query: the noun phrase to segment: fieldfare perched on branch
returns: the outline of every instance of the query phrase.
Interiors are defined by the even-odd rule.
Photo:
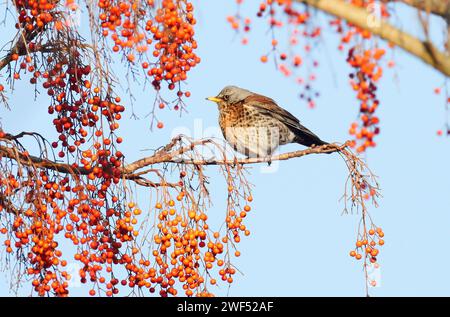
[[[324,145],[328,143],[321,140],[318,136],[302,125],[298,119],[290,113],[277,105],[275,101],[269,98],[235,86],[227,86],[215,97],[210,97],[206,99],[217,103],[219,111],[219,124],[223,134],[228,143],[237,151],[249,157],[270,157],[280,144],[297,143],[309,147]]]

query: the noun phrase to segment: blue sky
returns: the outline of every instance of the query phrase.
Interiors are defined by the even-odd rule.
[[[376,222],[387,234],[379,258],[381,269],[381,286],[370,290],[373,296],[450,296],[450,256],[447,250],[450,239],[450,223],[449,196],[450,170],[448,166],[450,151],[447,138],[437,137],[436,132],[445,122],[444,96],[435,96],[432,89],[443,84],[444,77],[421,62],[397,49],[394,54],[398,68],[386,72],[379,89],[381,129],[376,148],[368,151],[367,160],[374,173],[378,175],[382,191],[379,208],[369,210]],[[338,155],[318,155],[281,162],[276,173],[263,173],[259,166],[254,166],[249,180],[255,185],[253,211],[246,220],[252,235],[241,242],[241,257],[233,262],[244,275],[238,273],[231,288],[224,286],[214,291],[217,295],[248,296],[364,296],[364,281],[361,263],[356,262],[347,255],[354,243],[359,215],[342,215],[343,204],[339,200],[343,192],[346,173],[345,164]],[[342,142],[349,139],[348,130],[357,113],[356,99],[347,82],[348,68],[343,54],[336,52],[337,38],[331,31],[324,31],[324,43],[316,55],[320,62],[315,87],[321,94],[314,111],[298,98],[299,87],[293,81],[285,78],[269,63],[263,66],[258,58],[269,49],[270,40],[266,25],[261,21],[256,21],[247,46],[243,46],[227,25],[226,16],[235,10],[234,0],[196,1],[198,24],[197,28],[198,54],[203,60],[190,74],[187,85],[193,96],[188,100],[188,113],[181,117],[165,109],[161,114],[166,128],[151,132],[146,117],[154,98],[152,90],[133,87],[136,96],[135,109],[141,120],[129,119],[130,111],[125,115],[121,125],[121,133],[124,138],[123,151],[131,161],[142,156],[144,149],[155,148],[168,142],[174,128],[194,129],[194,122],[202,122],[203,127],[217,128],[217,110],[215,105],[205,101],[205,97],[216,94],[225,85],[234,84],[269,96],[298,117],[308,127],[325,140]],[[34,102],[28,83],[17,84],[17,93],[11,97],[12,111],[0,110],[3,126],[8,132],[38,131],[52,138],[55,134],[46,110],[48,102],[44,95]],[[217,168],[209,167],[214,205],[209,211],[210,217],[223,217],[225,210],[225,182],[217,175]],[[420,27],[415,13],[401,9],[398,13],[404,29],[420,35]],[[0,274],[0,295],[9,295],[9,274],[4,272]],[[441,39],[441,27],[438,20],[433,20],[432,36]],[[256,7],[247,4],[244,14],[254,17]],[[281,152],[298,149],[297,144],[282,147]],[[141,193],[140,200],[146,205],[146,193]],[[28,294],[30,289],[26,285],[20,294]],[[79,288],[72,294],[82,294]],[[326,20],[322,14],[317,19]]]

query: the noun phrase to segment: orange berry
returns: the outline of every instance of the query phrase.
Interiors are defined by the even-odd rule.
[[[129,54],[127,57],[128,61],[133,62],[134,62],[135,58],[134,54]]]
[[[133,211],[134,215],[139,215],[143,212],[139,209],[136,209]]]

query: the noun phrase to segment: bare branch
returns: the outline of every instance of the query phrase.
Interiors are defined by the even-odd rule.
[[[400,2],[418,9],[424,11],[437,15],[444,18],[447,22],[450,14],[450,0],[383,0],[383,2]]]
[[[121,177],[134,181],[138,184],[153,187],[163,184],[153,183],[142,178],[142,175],[154,170],[149,170],[139,173],[134,173],[139,169],[155,164],[168,163],[203,165],[220,165],[253,164],[285,160],[291,159],[297,157],[302,157],[307,155],[316,154],[339,152],[346,148],[348,145],[330,144],[282,154],[270,157],[260,157],[228,160],[220,159],[216,160],[196,159],[191,160],[180,158],[181,155],[193,149],[197,146],[208,144],[211,140],[207,139],[194,142],[187,146],[171,151],[170,150],[174,145],[173,141],[152,156],[145,157],[129,164],[125,166]],[[17,151],[13,148],[1,145],[0,148],[0,157],[6,157],[12,159],[25,166],[32,166],[38,168],[51,170],[66,174],[81,175],[87,175],[91,173],[93,169],[88,169],[81,167],[34,156],[21,152]],[[16,136],[8,135],[4,139],[15,139],[21,136],[31,134],[27,132],[23,132]],[[168,183],[164,185],[175,187],[178,185]]]
[[[46,169],[68,174],[84,175],[88,175],[91,171],[81,167],[72,166],[68,164],[61,163],[38,157],[24,154],[25,153],[18,153],[12,148],[5,146],[0,146],[0,157],[6,157],[12,159],[25,166],[34,166],[34,167]]]
[[[423,41],[405,32],[382,20],[377,20],[376,23],[368,23],[369,19],[375,19],[363,8],[357,7],[342,0],[294,0],[300,3],[305,3],[326,13],[345,20],[350,23],[360,28],[368,30],[373,34],[381,38],[398,46],[407,52],[415,56],[436,69],[446,76],[450,76],[450,58],[446,54],[442,52],[431,43],[427,41]]]
[[[229,165],[242,164],[240,165],[263,163],[286,160],[313,154],[320,154],[338,152],[347,147],[347,145],[329,144],[320,146],[277,155],[270,157],[258,157],[229,160],[209,160],[199,159],[193,160],[178,158],[179,155],[186,152],[189,147],[185,147],[178,151],[176,151],[176,155],[173,153],[169,153],[160,156],[156,155],[144,158],[130,164],[125,167],[125,170],[132,171],[154,164],[163,163],[174,163],[200,165]],[[207,143],[206,139],[200,143]]]

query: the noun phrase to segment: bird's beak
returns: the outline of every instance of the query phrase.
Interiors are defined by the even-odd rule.
[[[218,103],[222,101],[223,100],[217,97],[209,97],[205,99],[213,102]]]

